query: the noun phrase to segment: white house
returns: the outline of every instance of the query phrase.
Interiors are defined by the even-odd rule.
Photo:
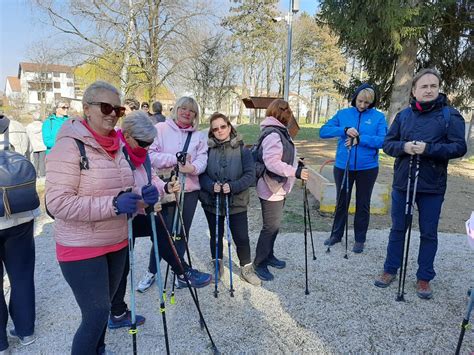
[[[28,110],[35,110],[42,101],[48,105],[53,106],[56,101],[62,99],[75,100],[75,91],[73,67],[69,66],[53,64],[44,64],[21,62],[19,68],[17,77],[8,77],[6,82],[5,93],[6,97],[10,100],[14,100],[22,97]]]

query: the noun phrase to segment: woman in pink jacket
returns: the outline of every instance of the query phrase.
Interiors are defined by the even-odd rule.
[[[71,350],[72,354],[105,354],[105,345],[104,340],[110,308],[110,302],[116,292],[123,273],[127,255],[127,214],[136,213],[139,202],[153,203],[158,199],[144,189],[132,192],[135,183],[129,164],[120,150],[119,138],[114,128],[118,120],[124,113],[125,109],[121,105],[119,91],[107,82],[97,81],[89,86],[84,92],[83,101],[84,119],[71,119],[66,121],[58,134],[55,146],[47,157],[46,170],[46,201],[49,212],[55,217],[55,237],[57,258],[64,277],[71,288],[82,314],[82,321],[74,337]]]
[[[257,245],[254,266],[257,276],[264,281],[271,281],[275,277],[268,269],[268,265],[281,270],[286,266],[285,262],[276,258],[274,254],[274,245],[279,229],[286,195],[291,191],[296,178],[306,180],[308,176],[308,171],[299,166],[294,145],[287,129],[288,124],[293,115],[288,103],[280,98],[270,104],[266,112],[266,118],[262,121],[260,138],[261,142],[259,150],[259,160],[263,161],[264,167],[263,175],[258,178],[256,191],[261,203],[263,224]]]
[[[199,175],[205,171],[207,164],[207,138],[202,132],[198,131],[199,113],[199,107],[195,100],[189,97],[182,97],[176,102],[170,118],[165,121],[156,124],[157,135],[150,148],[149,153],[153,168],[159,171],[170,170],[178,166],[180,174],[185,176],[184,204],[182,210],[185,234],[188,236],[196,208],[200,189]],[[138,285],[138,291],[144,292],[151,286],[155,279],[156,270],[154,253],[152,248],[150,254],[149,268],[144,278]],[[176,202],[162,203],[162,212],[170,232],[172,229],[173,219]],[[182,259],[186,250],[185,245],[184,234],[180,231],[181,239],[176,241],[176,247],[179,255]],[[184,164],[178,162],[177,153],[186,151]],[[187,285],[178,279],[178,288]]]
[[[121,128],[118,132],[121,142],[121,148],[128,161],[133,172],[136,188],[149,190],[151,194],[155,194],[155,200],[166,192],[179,193],[180,189],[178,182],[163,182],[154,172],[151,177],[151,185],[149,183],[146,165],[152,170],[150,162],[147,158],[148,149],[156,136],[156,130],[147,113],[141,110],[137,110],[127,115],[122,122]],[[170,245],[167,233],[159,217],[155,215],[159,255],[168,263],[179,279],[185,283],[183,269],[192,287],[200,288],[208,285],[211,280],[211,275],[192,269],[182,260],[177,260]],[[112,300],[111,313],[108,324],[109,328],[113,329],[131,326],[131,314],[124,300],[127,287],[127,278],[129,271],[129,263],[127,258],[124,272],[117,292]],[[132,222],[133,238],[142,237],[149,237],[153,241],[150,219],[141,207]],[[145,322],[145,317],[136,314],[136,322],[138,326]]]

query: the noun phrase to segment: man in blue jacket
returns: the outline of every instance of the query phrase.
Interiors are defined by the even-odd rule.
[[[394,173],[392,189],[392,227],[390,232],[384,271],[374,283],[378,287],[387,287],[394,281],[398,269],[401,265],[405,235],[405,212],[406,200],[410,166],[412,179],[410,190],[412,192],[416,167],[415,160],[419,157],[418,177],[415,200],[419,213],[420,245],[418,257],[417,284],[417,295],[423,299],[431,299],[432,291],[429,283],[436,275],[433,266],[438,244],[437,233],[439,218],[446,188],[448,163],[450,159],[462,157],[466,152],[467,148],[465,140],[465,121],[458,111],[448,105],[446,95],[439,93],[441,79],[439,73],[432,69],[423,69],[414,78],[412,84],[412,97],[409,107],[398,113],[388,132],[383,145],[384,152],[396,158],[394,165]]]

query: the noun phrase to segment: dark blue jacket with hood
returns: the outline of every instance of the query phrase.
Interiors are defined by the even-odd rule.
[[[384,152],[391,156],[396,157],[394,168],[393,188],[402,191],[406,191],[408,183],[408,174],[411,155],[404,152],[404,144],[409,141],[422,141],[427,143],[424,153],[420,157],[419,173],[417,185],[417,192],[444,194],[446,189],[447,175],[447,168],[449,159],[461,157],[466,153],[467,149],[465,138],[465,124],[464,120],[458,111],[447,105],[447,100],[445,94],[440,94],[437,98],[429,102],[422,103],[412,99],[409,106],[397,114],[388,132],[383,145]],[[449,119],[447,123],[442,112],[445,105],[449,110]],[[413,172],[417,165],[413,162],[412,166]]]
[[[379,111],[374,108],[376,100],[375,96],[374,101],[365,111],[361,112],[356,108],[356,99],[361,90],[366,88],[370,88],[375,91],[369,84],[363,84],[356,89],[351,102],[352,107],[340,110],[326,124],[322,126],[319,133],[321,138],[330,138],[337,137],[339,138],[337,147],[335,164],[336,168],[345,169],[348,156],[348,150],[345,146],[346,133],[345,128],[353,127],[357,129],[360,136],[359,144],[355,145],[350,153],[350,157],[349,170],[366,170],[378,167],[378,151],[382,146],[387,130],[387,125],[384,115]]]

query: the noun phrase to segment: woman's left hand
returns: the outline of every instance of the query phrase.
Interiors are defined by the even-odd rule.
[[[142,187],[142,196],[143,200],[147,205],[152,206],[159,200],[159,194],[157,188],[153,185],[150,184]]]
[[[167,183],[166,189],[168,193],[180,193],[181,189],[181,186],[178,181],[174,180]]]
[[[225,194],[229,194],[231,192],[230,185],[227,183],[226,183],[222,185],[222,192]]]

